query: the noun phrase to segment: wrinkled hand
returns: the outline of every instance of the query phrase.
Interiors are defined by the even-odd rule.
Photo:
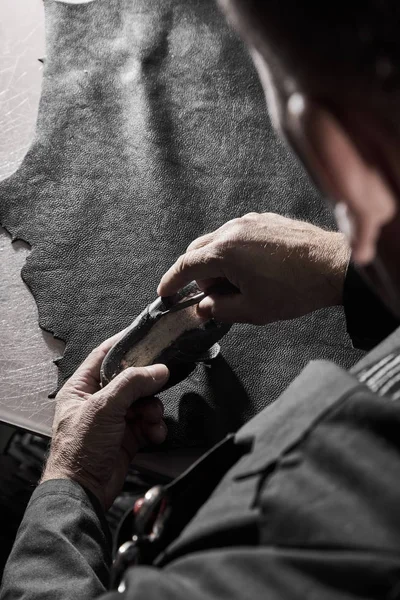
[[[324,307],[341,304],[344,279],[349,259],[349,251],[344,235],[327,231],[308,223],[293,220],[271,213],[250,213],[241,218],[233,219],[212,233],[203,236],[194,241],[163,277],[158,288],[158,293],[162,296],[171,295],[194,278],[202,290],[227,281],[238,289],[238,293],[225,295],[211,294],[198,305],[199,314],[225,322],[246,322],[260,325],[274,321],[294,318]]]
[[[103,358],[121,333],[105,342],[93,351],[58,393],[53,428],[53,434],[50,452],[41,482],[53,479],[70,479],[76,481],[94,494],[105,509],[110,506],[122,488],[130,464],[139,447],[151,443],[161,443],[166,437],[166,426],[162,419],[163,415],[163,406],[160,400],[151,396],[164,385],[169,376],[168,369],[163,365],[154,365],[150,367],[126,369],[104,388],[100,389],[100,368]]]

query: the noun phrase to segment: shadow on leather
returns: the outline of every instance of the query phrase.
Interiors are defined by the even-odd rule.
[[[208,399],[196,392],[191,392],[183,394],[179,402],[179,429],[184,431],[186,439],[193,440],[193,445],[210,446],[214,444],[230,433],[234,432],[244,423],[249,404],[249,398],[240,381],[224,358],[220,355],[211,362],[205,369]],[[177,422],[168,417],[166,421],[170,434],[177,433]]]

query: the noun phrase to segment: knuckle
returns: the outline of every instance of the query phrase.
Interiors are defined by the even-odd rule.
[[[91,350],[86,359],[86,361],[91,361],[95,360],[101,355],[102,355],[104,345],[104,341],[102,344],[98,346]]]
[[[182,255],[178,261],[178,273],[181,274],[194,267],[204,264],[208,264],[213,261],[214,257],[214,251],[209,247],[202,249],[192,250]]]
[[[213,255],[215,260],[224,259],[228,255],[232,248],[236,246],[239,239],[241,238],[242,234],[243,227],[239,223],[234,225],[230,229],[225,231],[218,241],[214,244],[213,249]]]
[[[64,404],[68,399],[68,398],[73,390],[72,390],[70,382],[66,382],[62,388],[58,391],[55,398],[56,402],[56,407],[58,408]]]
[[[131,384],[133,380],[137,379],[140,372],[139,368],[130,367],[122,371],[120,375],[120,383],[121,387],[124,387]]]
[[[206,253],[204,253],[202,262],[208,265],[213,264],[217,264],[225,260],[226,249],[227,245],[225,241],[222,239],[213,244],[213,246],[209,248]]]
[[[177,261],[176,260],[175,269],[177,274],[181,274],[185,272],[190,265],[190,252],[183,254],[179,257]]]
[[[243,230],[247,225],[247,220],[244,216],[239,218],[235,219],[229,224],[229,226],[224,233],[225,237],[228,237],[228,239],[233,238],[235,239],[240,236],[243,231]]]
[[[221,228],[222,229],[220,230],[234,227],[240,223],[241,218],[239,217],[232,219],[225,223]]]
[[[89,352],[89,356],[97,356],[99,354],[101,345],[99,346],[98,346],[92,349],[90,353]]]
[[[216,260],[220,259],[221,249],[223,245],[222,241],[217,241],[202,251],[202,261],[209,264]]]
[[[145,367],[132,367],[124,373],[124,387],[130,386],[134,385],[135,395],[138,395],[138,393],[143,387],[144,383],[148,376],[147,371]]]
[[[126,394],[127,392],[132,393],[132,399],[135,399],[141,396],[145,390],[146,383],[149,378],[147,370],[143,367],[130,367],[120,373],[114,387],[108,386],[104,389],[104,393],[99,396],[103,398],[104,406],[108,405],[110,401],[119,398],[122,394]]]
[[[188,252],[201,248],[206,245],[209,239],[209,234],[208,234],[201,236],[192,241],[187,247],[186,252]]]
[[[186,253],[190,252],[198,248],[199,246],[199,238],[193,241],[188,245],[186,249]]]
[[[120,394],[127,386],[131,384],[136,377],[136,371],[130,369],[126,369],[121,372],[118,377],[115,381],[113,386],[108,386],[104,389],[104,393],[100,395],[105,398],[106,401],[109,397],[114,398]]]

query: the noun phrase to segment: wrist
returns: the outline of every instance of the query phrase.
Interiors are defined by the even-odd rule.
[[[75,480],[72,473],[58,465],[52,464],[51,455],[50,455],[46,464],[43,471],[39,484],[52,480]]]
[[[53,463],[51,453],[45,467],[41,478],[39,484],[52,480],[67,480],[72,481],[78,484],[87,491],[89,491],[92,495],[96,497],[103,509],[105,508],[105,501],[104,494],[97,484],[91,481],[89,477],[82,476],[82,474],[73,471],[65,467]]]
[[[331,294],[330,306],[343,305],[343,301],[344,285],[347,271],[350,260],[351,252],[346,237],[340,233],[332,233],[331,242],[329,249],[328,288]]]
[[[48,481],[57,480],[66,480],[71,481],[81,486],[85,491],[90,493],[96,500],[99,504],[103,511],[106,507],[104,495],[100,489],[96,486],[93,486],[91,483],[75,474],[69,473],[62,470],[55,470],[46,468],[39,482],[39,485]]]
[[[310,289],[313,289],[315,303],[320,309],[343,304],[344,285],[348,266],[350,258],[350,250],[345,236],[341,233],[324,231],[320,230],[317,235],[309,246],[309,258],[310,262],[313,266],[310,275],[313,277],[314,283],[310,283]]]

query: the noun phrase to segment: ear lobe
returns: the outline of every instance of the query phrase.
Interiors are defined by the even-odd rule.
[[[324,108],[314,103],[293,101],[293,95],[288,104],[287,123],[287,132],[289,140],[300,155],[315,181],[326,195],[336,203],[341,201],[346,205],[353,224],[354,234],[351,242],[355,260],[363,264],[370,262],[374,256],[376,240],[382,225],[391,219],[395,211],[395,199],[390,185],[381,173],[379,164],[366,160],[364,156],[372,156],[373,152],[360,153],[360,144],[343,124]]]

